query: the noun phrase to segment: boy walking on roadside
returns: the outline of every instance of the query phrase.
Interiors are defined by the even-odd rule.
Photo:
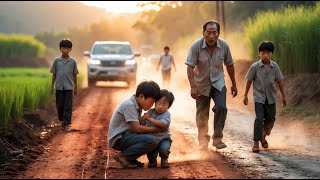
[[[174,100],[174,97],[172,93],[165,89],[160,90],[160,98],[155,104],[155,108],[150,110],[146,113],[144,115],[140,120],[140,124],[145,125],[149,127],[154,127],[167,128],[166,132],[153,133],[153,134],[156,138],[158,144],[159,144],[157,148],[153,151],[148,153],[147,156],[149,160],[148,167],[156,167],[157,165],[157,159],[158,153],[161,158],[161,168],[167,168],[169,167],[168,158],[170,153],[170,149],[172,141],[171,138],[171,134],[169,130],[169,126],[171,121],[171,116],[169,111],[168,110],[171,106]]]
[[[122,102],[117,108],[113,114],[110,123],[108,131],[108,144],[110,148],[121,151],[115,155],[114,154],[114,159],[118,162],[125,168],[130,168],[143,167],[144,164],[138,161],[137,162],[137,158],[152,151],[156,149],[158,145],[156,140],[154,136],[148,133],[162,132],[167,130],[166,128],[152,127],[147,127],[139,124],[139,120],[141,116],[142,110],[149,110],[153,106],[154,102],[158,100],[160,96],[160,88],[156,82],[150,81],[144,81],[137,86],[136,93],[129,98]]]
[[[56,58],[54,61],[50,71],[52,73],[51,94],[55,93],[54,92],[54,84],[55,82],[56,94],[56,106],[58,113],[58,117],[61,122],[62,120],[62,130],[68,130],[71,123],[72,113],[73,95],[77,95],[77,75],[79,72],[77,67],[77,63],[75,59],[70,57],[69,54],[72,49],[72,43],[69,39],[65,39],[60,41],[59,48],[61,52],[61,56]]]
[[[161,55],[158,66],[157,65],[157,70],[158,70],[161,63],[162,67],[162,73],[163,85],[166,89],[169,86],[171,77],[171,65],[172,63],[176,71],[176,67],[174,61],[173,55],[169,54],[170,48],[167,46],[165,46],[164,49],[164,53],[165,54]]]
[[[276,112],[276,97],[277,93],[276,84],[278,84],[280,90],[282,95],[282,107],[286,106],[286,100],[283,87],[282,81],[284,78],[280,69],[277,63],[271,60],[272,55],[274,51],[274,46],[272,42],[264,41],[259,44],[259,54],[260,60],[252,64],[246,75],[247,83],[243,101],[246,106],[248,103],[248,99],[247,95],[250,88],[252,81],[253,83],[253,93],[255,105],[255,109],[256,117],[254,124],[254,145],[252,149],[253,152],[259,152],[259,140],[264,148],[268,148],[268,143],[265,136],[270,135],[272,129],[274,125]]]

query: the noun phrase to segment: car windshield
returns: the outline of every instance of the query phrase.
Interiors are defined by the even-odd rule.
[[[130,46],[126,44],[98,44],[94,46],[92,54],[96,55],[101,54],[118,54],[131,55],[132,53]]]

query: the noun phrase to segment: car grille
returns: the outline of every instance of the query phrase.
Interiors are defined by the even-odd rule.
[[[121,67],[125,66],[125,61],[101,61],[101,66],[106,67]]]

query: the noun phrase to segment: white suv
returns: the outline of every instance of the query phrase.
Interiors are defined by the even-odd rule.
[[[135,58],[136,57],[141,55],[138,53],[133,53],[131,46],[129,42],[115,41],[96,41],[93,45],[91,51],[84,51],[84,55],[90,57],[87,64],[88,70],[88,86],[92,86],[95,85],[96,81],[126,81],[129,86],[136,87],[136,82],[137,64]]]

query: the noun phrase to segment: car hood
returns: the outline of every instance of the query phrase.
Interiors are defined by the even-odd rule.
[[[91,59],[100,60],[117,60],[115,61],[119,60],[120,61],[132,59],[134,58],[134,55],[93,55],[92,54]]]

